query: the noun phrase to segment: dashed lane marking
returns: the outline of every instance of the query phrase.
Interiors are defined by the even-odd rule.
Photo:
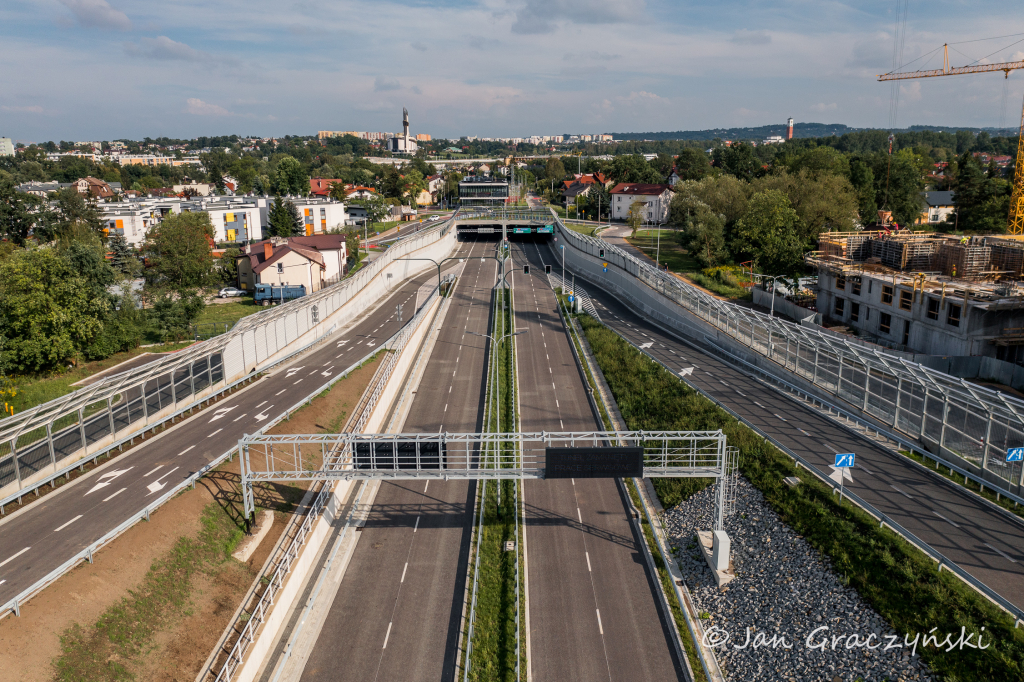
[[[1012,563],[1017,563],[1017,561],[995,547],[987,543],[983,543],[988,547]]]
[[[82,515],[78,515],[59,527],[54,530],[54,532],[58,532],[70,525],[74,522],[83,517]]]
[[[125,488],[121,488],[121,489],[107,497],[102,500],[104,502],[108,501],[113,498],[115,497],[125,490],[127,489]]]
[[[0,562],[0,567],[2,567],[22,554],[23,554],[31,549],[31,547],[26,547],[2,562]]]
[[[933,514],[934,514],[948,523],[952,525],[957,528],[961,527],[956,523],[946,517],[938,512],[933,510]]]

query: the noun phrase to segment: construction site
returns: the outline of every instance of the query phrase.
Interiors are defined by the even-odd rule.
[[[818,270],[817,308],[824,318],[847,327],[859,336],[897,350],[934,355],[980,355],[1024,364],[1024,235],[961,236],[930,232],[887,229],[888,214],[880,212],[880,230],[824,233],[819,236],[819,250],[808,253],[804,262]]]

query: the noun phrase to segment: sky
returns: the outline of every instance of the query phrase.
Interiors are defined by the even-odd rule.
[[[892,127],[893,86],[874,77],[893,69],[897,7],[907,7],[906,30],[901,33],[902,61],[908,69],[941,67],[941,45],[949,41],[953,67],[985,57],[991,62],[1024,59],[1024,18],[1018,0],[763,1],[625,0],[333,0],[329,2],[250,0],[6,0],[0,4],[0,135],[24,142],[55,140],[85,141],[230,134],[268,136],[315,134],[319,130],[400,131],[402,106],[409,108],[412,132],[442,137],[693,130],[783,123],[786,119],[882,128]],[[908,81],[899,86],[895,125],[1017,126],[1024,92],[1024,70],[1004,79],[1001,73]]]

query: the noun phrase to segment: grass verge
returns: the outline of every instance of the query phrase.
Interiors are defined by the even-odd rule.
[[[918,652],[938,676],[951,682],[971,680],[1007,680],[1024,678],[1024,630],[1015,629],[1012,618],[947,571],[939,573],[933,560],[894,532],[880,527],[875,519],[849,502],[840,505],[832,490],[804,469],[796,469],[791,459],[592,318],[582,316],[581,321],[591,347],[629,429],[702,430],[722,429],[731,445],[740,447],[740,469],[783,520],[830,560],[832,568],[874,608],[898,633],[926,633],[934,628],[943,633],[982,632],[991,646],[984,650],[968,648],[948,652],[934,647],[918,648]],[[664,506],[671,507],[711,483],[709,479],[657,479],[654,486]],[[792,489],[781,481],[785,476],[798,476],[803,483]]]
[[[252,297],[245,296],[227,303],[207,305],[196,320],[195,324],[201,327],[212,325],[226,325],[229,330],[240,318],[262,311],[262,307],[256,305]]]
[[[678,231],[667,230],[638,230],[634,236],[626,239],[628,243],[639,249],[653,260],[656,256],[662,267],[667,263],[670,271],[682,275],[696,284],[720,296],[735,300],[749,300],[753,297],[748,289],[740,286],[735,274],[728,268],[705,271],[700,265],[679,243],[677,239]]]
[[[516,503],[520,499],[519,481],[479,482],[483,486],[484,522],[479,546],[480,568],[469,677],[478,681],[506,680],[510,682],[516,680],[516,616],[517,612],[516,589],[516,558],[520,561],[519,595],[525,594],[523,583],[525,576],[521,545],[521,532],[516,534],[516,514],[521,511]],[[493,400],[491,391],[496,390],[501,412],[500,428],[505,431],[516,430],[515,398],[511,378],[513,350],[507,338],[495,354],[489,367],[497,363],[497,387],[489,385],[488,398]],[[496,313],[492,333],[496,337],[510,328],[512,319],[508,296],[499,289],[495,298]],[[498,415],[492,405],[486,427],[487,431],[498,431]],[[518,662],[521,670],[526,671],[526,653],[524,644],[520,648]],[[525,643],[525,617],[520,610],[519,641]],[[515,541],[515,551],[506,551],[505,543],[510,540]],[[505,443],[506,453],[512,454],[514,443]],[[501,505],[497,505],[499,485]]]
[[[165,557],[153,563],[141,585],[107,610],[93,626],[85,627],[75,624],[61,635],[61,653],[53,662],[54,678],[59,681],[124,681],[136,679],[143,657],[154,645],[154,637],[164,625],[175,617],[190,615],[190,596],[195,578],[201,573],[215,577],[243,536],[243,531],[218,504],[212,503],[204,509],[199,537],[182,537]]]

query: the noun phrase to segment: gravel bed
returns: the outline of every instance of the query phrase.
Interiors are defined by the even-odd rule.
[[[780,520],[761,494],[742,476],[737,487],[736,515],[727,518],[724,524],[731,540],[736,578],[719,590],[696,542],[696,531],[711,529],[714,510],[714,485],[664,513],[664,524],[698,613],[702,613],[705,628],[719,637],[730,637],[714,651],[728,679],[737,681],[770,680],[934,680],[920,656],[912,656],[909,647],[885,649],[897,633],[832,570],[828,560]],[[858,635],[862,643],[874,632],[875,638],[869,645],[882,644],[873,650],[863,646],[846,647],[850,635]],[[830,629],[815,633],[812,644],[828,643],[824,649],[807,647],[808,636],[822,625]],[[784,637],[790,648],[770,643]],[[833,650],[831,637],[842,636]],[[758,634],[767,641],[756,648]],[[894,642],[903,644],[904,632]]]

